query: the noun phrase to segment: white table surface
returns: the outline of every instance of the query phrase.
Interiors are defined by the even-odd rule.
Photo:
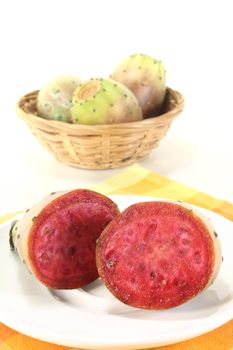
[[[124,170],[125,168],[109,170],[84,170],[67,166],[58,162],[38,142],[15,112],[15,104],[19,97],[46,84],[49,79],[61,74],[75,74],[87,79],[93,76],[108,76],[113,68],[124,58],[135,52],[146,53],[163,61],[167,70],[167,85],[182,92],[186,101],[184,112],[173,123],[167,135],[149,157],[139,162],[143,166],[164,175],[217,197],[233,202],[233,148],[232,125],[233,115],[232,106],[233,56],[231,48],[233,26],[231,16],[231,1],[154,1],[150,0],[138,1],[80,1],[66,0],[45,2],[41,1],[10,1],[0,3],[0,36],[1,48],[0,71],[0,160],[0,216],[8,212],[26,208],[50,192],[66,188],[90,187]]]

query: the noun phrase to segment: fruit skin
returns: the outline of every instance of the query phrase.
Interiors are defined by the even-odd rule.
[[[136,54],[130,56],[117,66],[111,75],[111,78],[124,84],[134,93],[137,98],[142,109],[143,114],[144,118],[151,116],[158,116],[161,112],[162,106],[165,98],[166,92],[166,72],[163,63],[147,55],[141,54]]]
[[[98,276],[95,260],[95,251],[96,241],[102,231],[106,226],[119,212],[116,204],[107,197],[96,192],[83,189],[52,193],[40,201],[27,211],[22,219],[14,223],[10,232],[10,244],[12,249],[16,250],[22,262],[25,263],[28,269],[41,283],[50,288],[63,289],[71,289],[81,287],[95,280]]]
[[[137,100],[132,92],[125,86],[120,83],[110,79],[103,79],[92,79],[80,85],[74,92],[72,100],[72,106],[71,111],[73,123],[93,125],[104,124],[109,124],[129,122],[142,120],[142,112]]]
[[[208,287],[216,278],[222,262],[221,248],[219,239],[210,221],[195,209],[183,203],[165,200],[152,202],[138,203],[129,207],[110,223],[100,236],[96,248],[96,257],[98,272],[106,286],[114,296],[127,305],[147,309],[165,309],[180,305],[188,301]]]
[[[72,96],[73,92],[81,82],[80,78],[73,76],[58,76],[52,80],[43,88],[39,92],[37,99],[37,105],[38,115],[43,118],[56,120],[66,122],[71,122],[71,115],[70,111]]]

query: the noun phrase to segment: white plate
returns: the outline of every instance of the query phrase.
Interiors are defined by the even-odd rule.
[[[36,281],[34,277],[28,273],[24,265],[19,262],[16,254],[9,249],[8,236],[10,221],[0,226],[0,321],[16,330],[32,337],[57,344],[90,349],[128,349],[152,347],[165,345],[189,339],[214,329],[231,319],[233,315],[233,256],[232,252],[233,242],[233,222],[223,217],[205,209],[199,209],[211,219],[220,237],[224,259],[219,275],[213,285],[200,295],[183,305],[178,307],[162,311],[143,310],[129,307],[121,303],[113,297],[99,280],[82,289],[66,291],[51,291]],[[111,196],[122,209],[135,202],[154,200],[150,197],[128,196]]]

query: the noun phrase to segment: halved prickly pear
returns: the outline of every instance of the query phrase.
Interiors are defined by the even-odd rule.
[[[219,270],[222,260],[220,244],[216,233],[209,220],[192,208],[183,204],[165,201],[155,201],[135,204],[129,207],[119,216],[113,220],[100,236],[97,245],[97,267],[101,278],[112,293],[124,303],[138,308],[155,309],[164,309],[176,306],[188,301],[208,287],[215,279]]]
[[[95,260],[96,241],[103,230],[116,215],[120,214],[117,206],[113,201],[103,195],[89,190],[80,189],[71,191],[53,193],[27,211],[22,219],[14,224],[11,230],[11,244],[18,253],[22,261],[25,262],[28,268],[37,278],[42,283],[48,287],[60,289],[71,289],[81,287],[95,280],[98,276]]]

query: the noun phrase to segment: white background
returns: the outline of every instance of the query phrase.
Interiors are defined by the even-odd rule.
[[[139,163],[145,167],[221,198],[233,201],[233,176],[232,97],[233,67],[232,40],[233,27],[232,12],[232,1],[223,0],[219,1],[120,0],[116,1],[104,0],[55,0],[18,0],[0,1],[0,168],[0,215],[12,211],[26,208],[49,192],[60,189],[91,186],[125,169],[90,171],[74,168],[58,163],[38,142],[15,112],[15,105],[19,97],[33,90],[42,88],[52,77],[63,74],[73,74],[85,79],[95,76],[107,77],[119,62],[133,53],[145,53],[163,61],[167,71],[167,85],[182,92],[185,97],[186,105],[183,114],[173,122],[172,127],[157,149],[152,152],[150,157]]]

